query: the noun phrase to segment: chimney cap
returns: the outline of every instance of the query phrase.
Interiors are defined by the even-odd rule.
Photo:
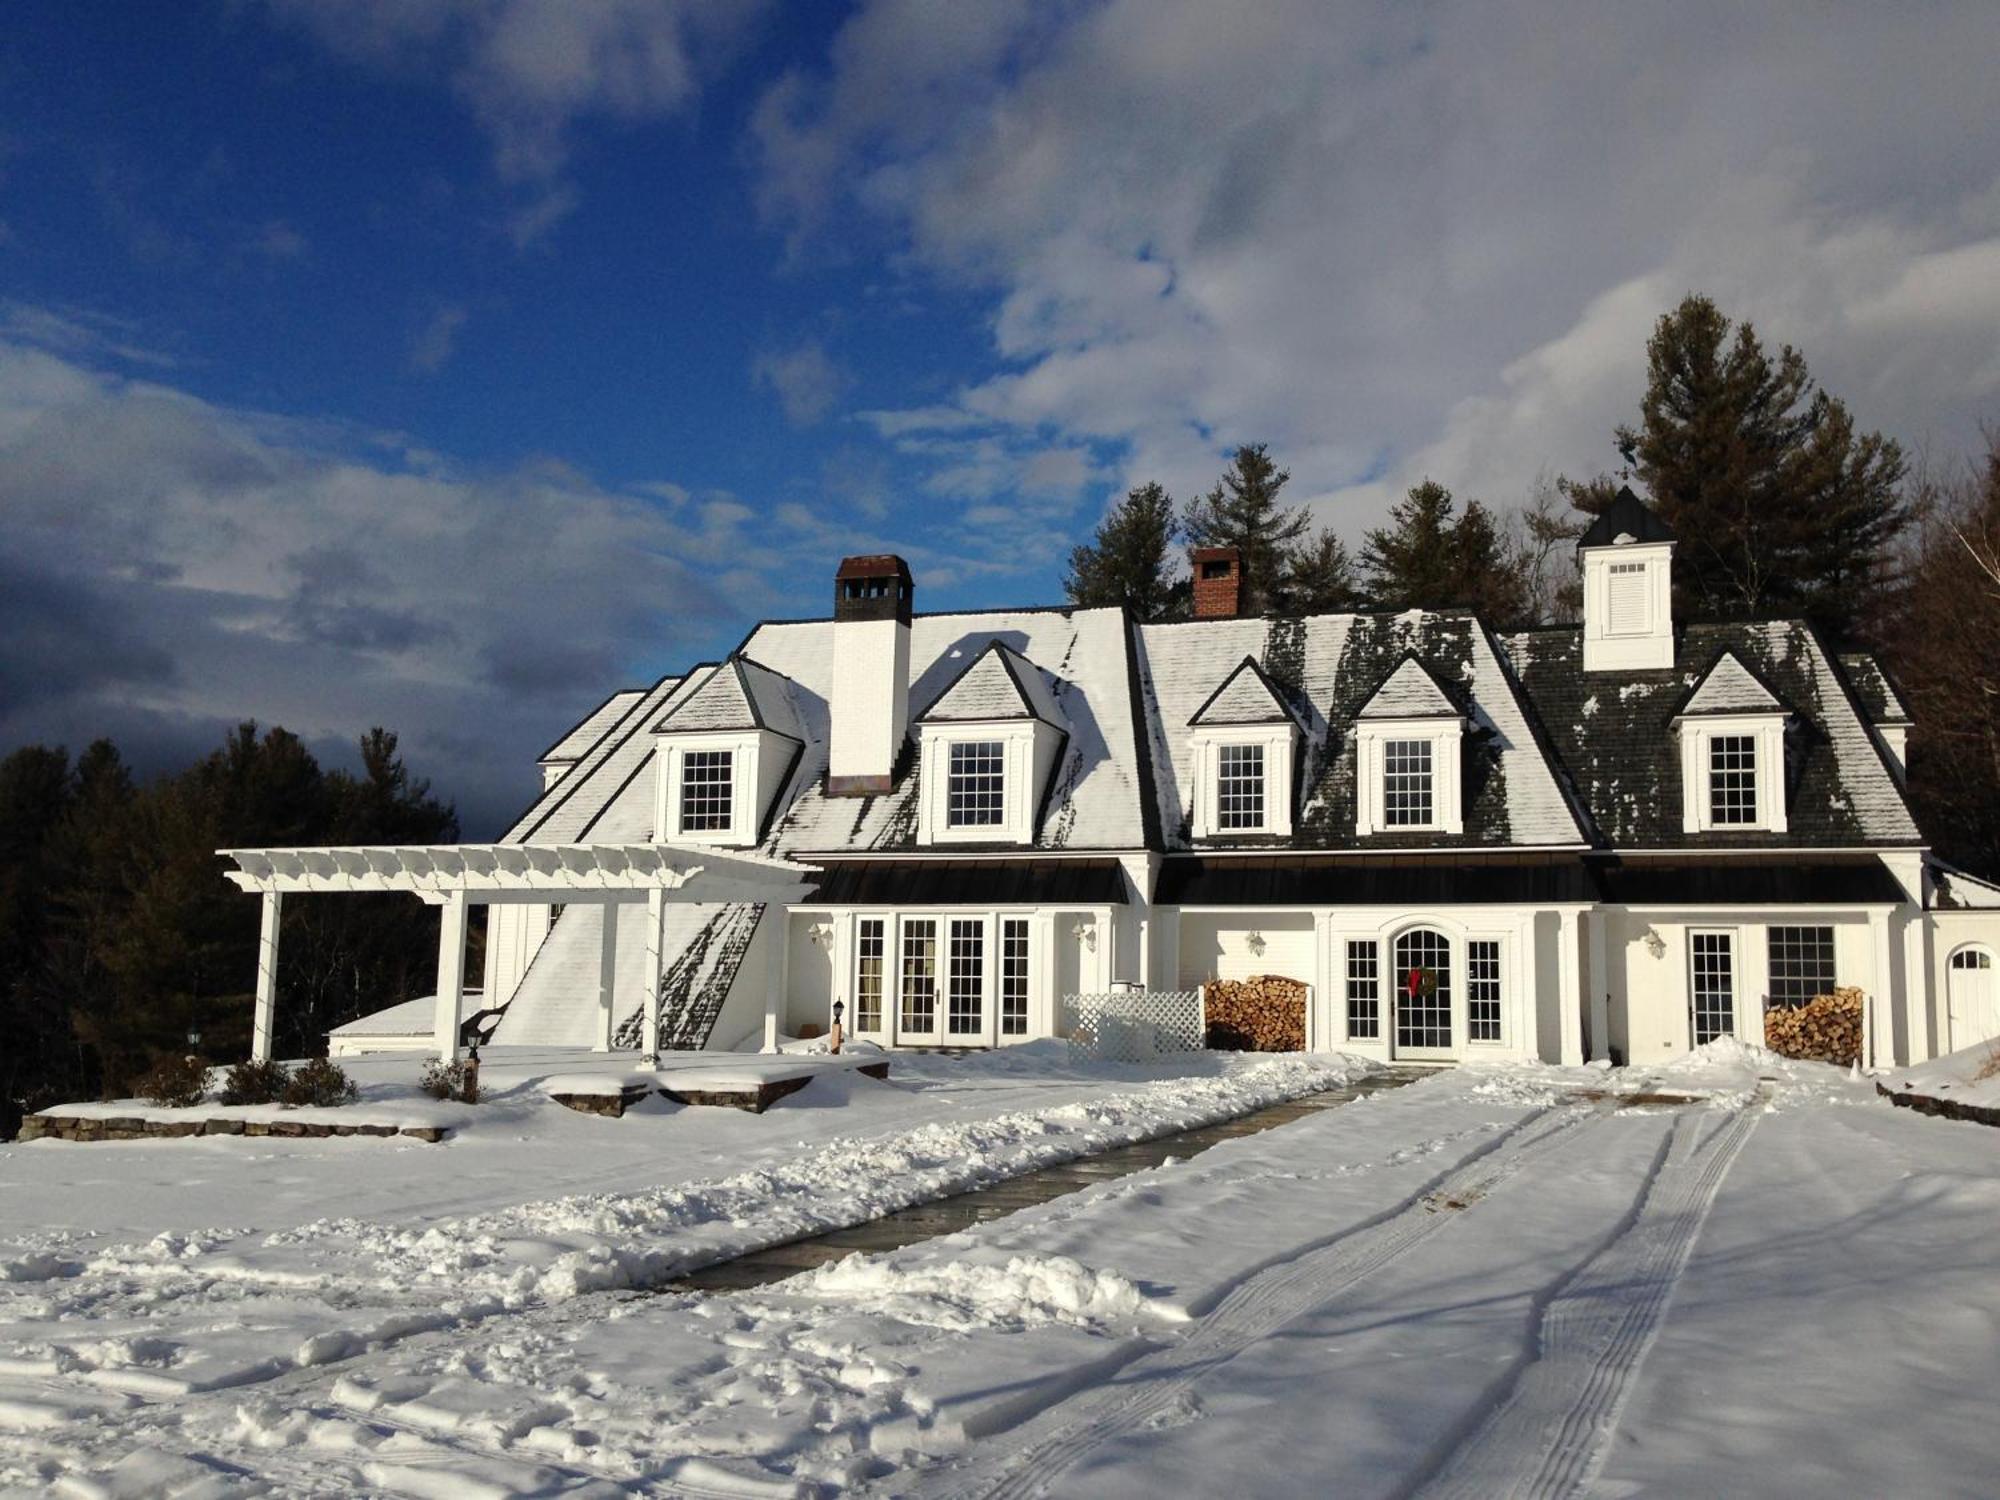
[[[836,581],[859,578],[898,577],[908,582],[912,576],[906,560],[895,554],[848,555],[841,560],[836,573]]]
[[[1190,554],[1191,560],[1197,562],[1220,561],[1233,561],[1240,562],[1241,553],[1239,548],[1232,546],[1210,546],[1192,548]]]
[[[895,620],[907,625],[911,619],[914,583],[906,561],[896,554],[874,554],[843,557],[836,573],[834,617],[836,621]]]

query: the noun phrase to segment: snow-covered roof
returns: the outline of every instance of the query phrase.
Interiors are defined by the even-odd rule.
[[[436,996],[426,995],[367,1014],[331,1029],[329,1034],[335,1036],[413,1036],[430,1034],[435,1027],[437,1005]]]
[[[656,726],[655,732],[767,730],[800,741],[803,737],[785,678],[752,659],[739,654],[712,671],[693,693],[669,709]]]
[[[1363,704],[1356,715],[1360,720],[1444,717],[1456,717],[1460,710],[1432,672],[1419,658],[1412,654],[1404,657]]]
[[[1221,726],[1297,722],[1288,703],[1257,662],[1254,656],[1247,655],[1188,720],[1191,726]]]
[[[1785,710],[1776,693],[1731,650],[1725,647],[1715,658],[1679,706],[1675,718],[1709,715],[1779,713]]]
[[[997,639],[973,660],[918,717],[921,722],[987,722],[1027,718],[1038,719],[1060,728],[1064,723],[1043,670]]]
[[[1933,906],[1938,909],[1959,910],[2000,910],[2000,885],[1981,879],[1955,867],[1934,859],[1929,862],[1933,879]]]
[[[578,760],[645,695],[645,689],[624,689],[614,693],[548,748],[538,759],[541,764],[561,763],[566,764]]]
[[[1879,660],[1870,653],[1844,653],[1839,659],[1859,700],[1872,722],[1881,725],[1909,725],[1912,719],[1907,705]]]

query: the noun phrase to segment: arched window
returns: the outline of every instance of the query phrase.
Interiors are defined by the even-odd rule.
[[[1405,932],[1394,941],[1395,967],[1396,1044],[1399,1049],[1442,1051],[1453,1047],[1451,950],[1449,940],[1441,933],[1424,927]]]
[[[1969,947],[1959,949],[1950,956],[1950,967],[1959,970],[1989,970],[1992,966],[1992,958],[1983,950]]]

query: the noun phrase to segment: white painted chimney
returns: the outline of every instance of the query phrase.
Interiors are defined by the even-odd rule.
[[[1674,536],[1665,523],[1628,488],[1624,488],[1583,534],[1577,543],[1583,574],[1583,667],[1586,672],[1661,669],[1674,665],[1671,571]]]
[[[843,558],[837,572],[830,697],[829,796],[857,796],[886,792],[907,733],[910,648],[913,584],[907,564],[898,556],[886,554]]]

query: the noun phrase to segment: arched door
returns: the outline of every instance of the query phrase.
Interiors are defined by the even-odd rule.
[[[1451,944],[1445,935],[1429,928],[1416,928],[1399,935],[1394,945],[1395,1056],[1419,1059],[1449,1059],[1457,1055],[1453,1018],[1453,981]]]
[[[1983,948],[1966,946],[1952,953],[1949,958],[1947,979],[1950,1046],[1954,1051],[2000,1034],[2000,990],[1996,990],[1996,980],[1993,956]]]

